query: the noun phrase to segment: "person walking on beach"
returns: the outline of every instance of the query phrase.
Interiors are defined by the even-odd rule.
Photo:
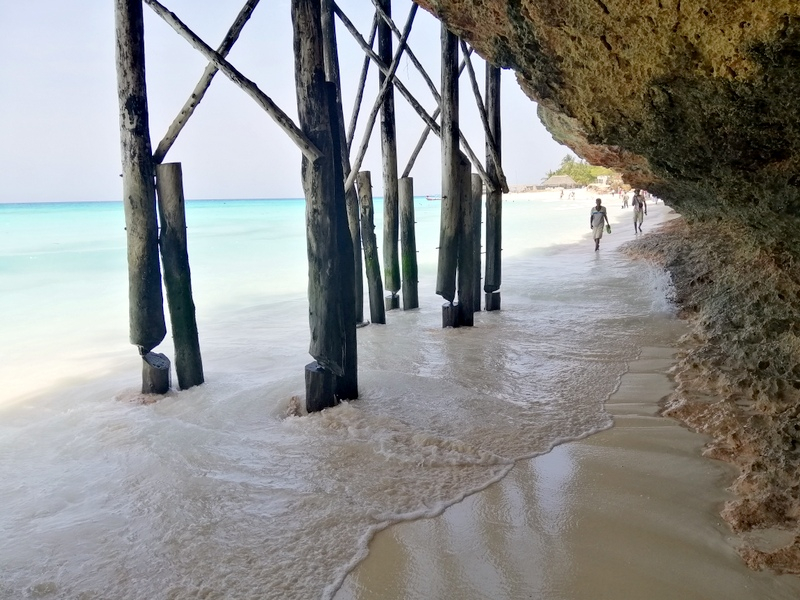
[[[643,221],[643,216],[647,214],[647,206],[644,197],[638,188],[636,189],[634,194],[632,203],[633,209],[634,231],[640,233],[642,232],[641,225]]]
[[[597,197],[596,201],[596,205],[592,210],[590,216],[590,227],[593,232],[593,238],[595,242],[595,251],[599,250],[600,239],[602,238],[604,226],[611,227],[607,217],[606,208],[602,206],[601,199]]]
[[[629,204],[628,193],[626,192],[622,194],[622,208],[627,208]]]

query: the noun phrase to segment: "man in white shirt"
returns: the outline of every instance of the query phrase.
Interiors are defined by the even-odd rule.
[[[632,202],[633,212],[634,228],[635,232],[642,232],[641,227],[643,220],[643,215],[647,215],[647,206],[643,194],[636,188]]]
[[[590,226],[593,232],[593,238],[595,242],[595,251],[599,250],[600,239],[602,238],[603,234],[604,226],[611,227],[607,217],[606,207],[602,206],[601,199],[597,197],[596,201],[596,205],[592,210],[590,216]]]

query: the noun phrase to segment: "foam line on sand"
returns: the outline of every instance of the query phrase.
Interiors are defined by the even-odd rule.
[[[397,524],[377,534],[370,544],[369,556],[348,575],[335,600],[366,599],[530,599],[557,600],[590,599],[707,600],[711,598],[793,600],[800,597],[800,578],[748,570],[735,550],[736,539],[718,514],[729,494],[724,490],[735,474],[729,465],[700,456],[705,438],[658,414],[660,400],[674,389],[668,371],[674,363],[675,348],[655,345],[643,348],[605,407],[614,415],[615,427],[582,440],[564,444],[545,455],[517,463],[505,479],[447,509],[440,517]]]

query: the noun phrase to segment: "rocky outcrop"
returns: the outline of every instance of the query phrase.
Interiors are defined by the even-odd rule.
[[[675,373],[678,389],[667,401],[665,413],[710,436],[705,455],[734,464],[740,472],[730,488],[737,496],[725,506],[721,514],[736,532],[742,534],[740,552],[750,566],[800,574],[800,301],[800,263],[784,263],[741,234],[740,228],[720,224],[700,223],[689,228],[683,220],[674,221],[658,232],[640,238],[626,249],[634,258],[653,258],[671,273],[677,302],[694,331],[682,341],[683,348]]]
[[[515,70],[523,90],[537,103],[540,118],[555,138],[592,163],[620,170],[628,183],[652,191],[685,216],[683,228],[642,240],[639,250],[659,257],[673,274],[679,301],[697,325],[678,372],[680,387],[669,413],[714,437],[708,454],[734,462],[742,471],[733,488],[738,496],[722,513],[736,531],[779,530],[794,538],[780,548],[745,542],[740,553],[752,566],[800,572],[800,187],[800,1],[784,0],[414,0],[438,16],[490,61]]]
[[[524,91],[539,104],[539,115],[552,134],[589,162],[621,170],[629,183],[651,190],[691,219],[724,217],[752,225],[766,221],[770,227],[785,233],[788,224],[773,216],[800,216],[800,4],[795,0],[643,0],[428,0],[417,0],[495,64],[514,69]]]

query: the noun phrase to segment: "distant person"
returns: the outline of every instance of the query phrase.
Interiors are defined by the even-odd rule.
[[[596,205],[592,210],[590,216],[590,227],[593,232],[593,238],[595,242],[595,251],[599,250],[600,239],[602,238],[603,234],[604,226],[608,227],[610,232],[610,224],[607,217],[606,208],[602,206],[601,199],[597,197],[596,201]]]
[[[628,194],[626,191],[622,196],[622,208],[627,208],[629,205],[629,201]]]
[[[647,214],[647,205],[644,197],[640,190],[636,189],[632,200],[634,228],[635,232],[642,232],[641,226],[643,221],[643,216]]]

